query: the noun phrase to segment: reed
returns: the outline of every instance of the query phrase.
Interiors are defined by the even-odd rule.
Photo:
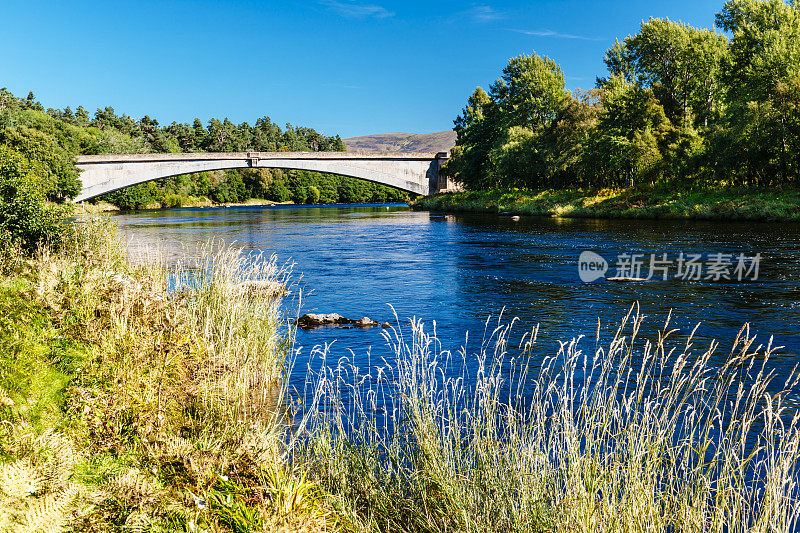
[[[561,344],[557,353],[542,357],[537,350],[538,329],[525,333],[519,346],[509,347],[514,324],[497,324],[475,354],[447,352],[419,320],[412,322],[408,338],[401,328],[385,335],[396,359],[361,370],[343,360],[329,366],[324,348],[317,350],[322,369],[311,373],[310,405],[304,414],[294,446],[294,460],[309,469],[309,475],[338,499],[340,509],[359,529],[390,531],[646,531],[791,532],[798,528],[798,414],[789,401],[798,384],[797,372],[780,384],[769,370],[773,346],[760,346],[744,327],[722,366],[713,364],[720,345],[696,348],[692,333],[680,340],[668,320],[654,341],[639,339],[643,316],[634,305],[609,343],[601,346],[599,332],[593,344],[580,337]]]

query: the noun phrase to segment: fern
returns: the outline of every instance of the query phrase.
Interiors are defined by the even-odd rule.
[[[151,519],[145,512],[135,512],[129,515],[122,527],[122,531],[128,533],[143,533],[148,530],[151,525]]]
[[[75,501],[80,492],[79,486],[72,484],[60,493],[50,493],[30,504],[24,514],[17,529],[18,533],[55,532],[62,531],[65,525],[69,522]]]
[[[179,436],[171,435],[167,435],[165,441],[165,448],[164,452],[166,457],[185,457],[191,455],[195,450],[194,444],[189,440]]]
[[[73,441],[65,435],[49,430],[35,439],[34,446],[38,450],[39,468],[47,481],[48,489],[53,490],[58,490],[64,486],[72,475],[75,466],[81,458],[81,454],[76,449]]]
[[[21,460],[0,465],[0,492],[6,499],[20,501],[41,490],[44,479],[28,462]]]
[[[130,507],[140,507],[145,504],[154,501],[163,494],[163,489],[154,481],[146,477],[136,470],[132,469],[117,476],[109,483],[106,489],[110,496],[123,502]]]
[[[20,459],[0,466],[0,532],[59,531],[71,520],[81,488],[68,482],[76,463],[80,458],[71,440],[62,434],[52,431],[36,436],[32,433],[22,433],[22,428],[15,428],[13,441],[9,451]]]

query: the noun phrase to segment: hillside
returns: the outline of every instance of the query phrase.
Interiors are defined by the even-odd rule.
[[[449,151],[455,145],[456,135],[454,131],[450,130],[441,132],[425,134],[395,133],[377,134],[343,139],[348,151],[382,152],[386,151],[395,152],[438,152]]]

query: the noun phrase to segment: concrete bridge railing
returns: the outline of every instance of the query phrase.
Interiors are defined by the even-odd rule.
[[[276,168],[315,171],[354,177],[398,188],[408,192],[425,195],[452,188],[452,184],[440,175],[440,168],[449,156],[447,152],[433,153],[370,153],[348,152],[223,152],[217,153],[185,153],[100,155],[78,156],[77,167],[82,170],[80,177],[83,187],[75,201],[82,201],[134,185],[162,178],[203,171],[243,168]]]

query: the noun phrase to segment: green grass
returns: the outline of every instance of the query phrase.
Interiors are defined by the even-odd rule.
[[[30,283],[24,279],[7,280],[0,281],[0,415],[2,419],[14,421],[24,419],[40,432],[63,424],[66,420],[61,416],[65,389],[79,363],[86,355],[86,346],[62,337],[59,329],[45,308],[33,298],[34,289]]]
[[[747,189],[714,188],[695,190],[685,190],[660,186],[622,189],[579,190],[526,190],[522,189],[481,191],[471,191],[438,194],[417,199],[411,204],[415,209],[450,212],[482,212],[555,217],[677,219],[771,221],[800,221],[800,190],[794,189],[779,191],[755,191]]]

